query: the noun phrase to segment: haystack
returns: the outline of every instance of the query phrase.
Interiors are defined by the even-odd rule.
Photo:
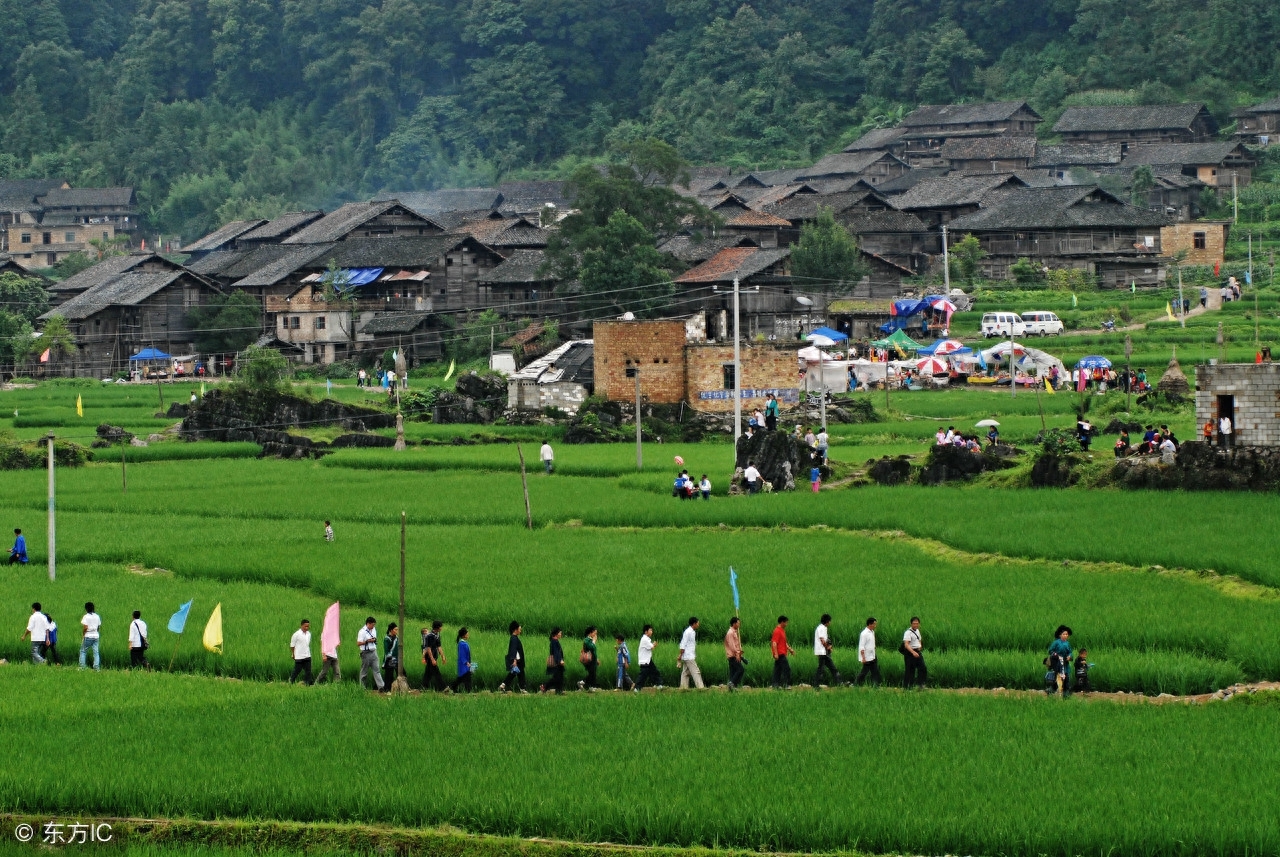
[[[1162,393],[1180,396],[1188,396],[1191,390],[1190,385],[1177,360],[1175,347],[1167,368],[1161,377],[1157,385],[1157,390]]]

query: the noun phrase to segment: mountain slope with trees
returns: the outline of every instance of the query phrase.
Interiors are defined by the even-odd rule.
[[[1280,92],[1280,5],[1260,0],[1041,0],[752,0],[653,0],[11,0],[0,0],[6,25],[0,36],[0,177],[64,177],[76,185],[134,185],[153,230],[191,238],[230,218],[273,215],[288,207],[330,205],[382,191],[479,184],[540,175],[563,177],[621,144],[657,136],[694,162],[757,168],[810,162],[874,127],[892,124],[918,103],[1026,97],[1045,117],[1047,129],[1065,105],[1202,100],[1226,125],[1231,109]]]

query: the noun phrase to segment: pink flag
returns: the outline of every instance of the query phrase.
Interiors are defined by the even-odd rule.
[[[339,602],[334,602],[326,611],[321,637],[321,651],[324,656],[337,658],[336,649],[340,641],[339,622]]]
[[[39,362],[44,363],[49,362],[51,349],[47,349],[39,356]]]

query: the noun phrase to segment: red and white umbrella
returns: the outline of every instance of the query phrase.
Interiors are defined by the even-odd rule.
[[[934,355],[946,355],[966,348],[962,342],[954,339],[947,339],[937,344],[934,350]]]
[[[929,305],[935,310],[944,311],[949,315],[957,311],[956,305],[946,298],[938,298]]]
[[[916,362],[916,369],[923,374],[933,375],[949,373],[950,369],[947,361],[936,357],[928,357]]]
[[[1006,341],[984,352],[984,356],[988,359],[994,358],[1003,359],[1007,357],[1010,347],[1010,343]],[[1021,356],[1026,354],[1026,348],[1019,343],[1014,342],[1012,346],[1015,356]]]

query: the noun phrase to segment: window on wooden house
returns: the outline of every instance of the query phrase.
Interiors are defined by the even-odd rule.
[[[316,330],[326,330],[326,316],[317,316],[314,321],[314,326]]]
[[[290,316],[290,328],[295,330],[300,329],[300,316]]]
[[[28,244],[32,243],[32,235],[29,233],[20,233],[20,243]]]
[[[52,243],[52,233],[48,232],[44,232],[42,235],[42,243],[47,245]]]
[[[1193,248],[1199,250],[1204,250],[1207,246],[1207,234],[1204,232],[1193,232]]]
[[[64,232],[64,243],[75,243],[77,239],[76,238],[76,232]]]

